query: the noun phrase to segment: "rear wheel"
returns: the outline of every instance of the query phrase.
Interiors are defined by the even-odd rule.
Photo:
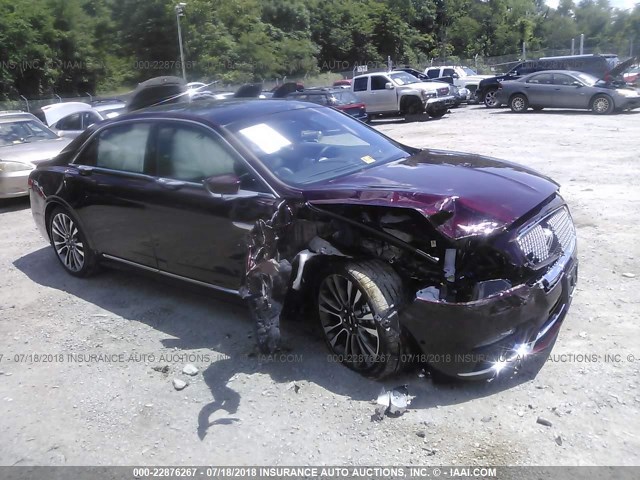
[[[500,106],[500,105],[496,97],[496,94],[498,89],[496,88],[492,88],[487,90],[484,94],[484,98],[483,99],[484,103],[487,108],[495,108]]]
[[[515,94],[510,98],[509,105],[512,111],[516,113],[521,113],[526,112],[529,106],[528,100],[526,96],[522,94]]]
[[[607,95],[603,94],[599,94],[593,98],[591,106],[592,110],[595,114],[604,115],[613,113],[615,107],[612,99]]]
[[[396,272],[385,263],[374,260],[335,265],[327,270],[320,280],[317,292],[317,308],[319,320],[326,343],[339,361],[349,368],[365,376],[373,378],[382,378],[398,372],[402,368],[401,355],[403,346],[397,320],[392,318],[394,310],[402,296],[402,282]]]
[[[93,273],[96,263],[96,257],[89,246],[85,236],[74,216],[69,212],[61,207],[57,207],[51,214],[49,218],[49,233],[52,245],[58,259],[66,271],[72,275],[80,277],[85,277]]]

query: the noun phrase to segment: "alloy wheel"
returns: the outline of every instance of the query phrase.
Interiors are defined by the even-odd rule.
[[[495,107],[497,104],[496,93],[498,92],[495,90],[489,90],[485,95],[485,100],[484,102],[487,107]]]
[[[64,213],[60,212],[55,215],[51,224],[51,232],[54,248],[63,265],[69,270],[73,272],[79,272],[84,266],[85,257],[84,244],[80,238],[78,229],[71,217]]]
[[[338,274],[332,274],[324,278],[319,290],[318,305],[321,324],[330,347],[336,353],[344,356],[347,363],[369,366],[376,362],[380,351],[380,340],[374,312],[363,293],[354,282],[345,276]]]
[[[608,99],[604,97],[599,97],[594,101],[593,106],[593,110],[597,113],[603,113],[608,111],[610,107],[610,103]]]

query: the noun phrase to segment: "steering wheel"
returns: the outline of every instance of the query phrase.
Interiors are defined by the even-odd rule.
[[[315,158],[315,162],[321,162],[321,161],[331,158],[326,154],[332,149],[336,149],[336,145],[326,145],[319,151]]]

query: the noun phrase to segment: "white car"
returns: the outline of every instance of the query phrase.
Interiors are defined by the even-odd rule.
[[[426,68],[424,72],[429,78],[434,79],[445,77],[449,77],[453,78],[453,83],[460,88],[465,88],[470,91],[468,100],[471,101],[475,99],[475,93],[481,80],[492,77],[489,75],[478,75],[476,71],[468,67],[462,66],[437,66]]]

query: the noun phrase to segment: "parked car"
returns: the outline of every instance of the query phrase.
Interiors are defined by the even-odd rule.
[[[509,106],[513,112],[522,113],[530,107],[535,110],[546,108],[590,109],[597,114],[610,114],[616,111],[629,110],[640,107],[640,95],[637,90],[629,88],[618,88],[593,76],[582,72],[561,70],[549,70],[528,75],[517,80],[502,83],[497,91],[496,100]]]
[[[480,83],[476,94],[479,102],[483,102],[487,108],[496,108],[502,105],[496,101],[495,95],[501,82],[515,80],[525,75],[546,70],[568,70],[588,73],[602,79],[609,80],[629,67],[634,62],[621,64],[617,55],[610,54],[596,55],[580,55],[553,57],[544,57],[537,60],[530,60],[518,63],[505,74],[484,79]]]
[[[62,118],[50,126],[51,130],[55,132],[58,136],[70,138],[75,138],[83,131],[90,126],[105,119],[96,109],[89,109],[73,113]]]
[[[469,90],[463,87],[459,87],[453,83],[453,77],[446,77],[439,79],[431,79],[425,74],[415,69],[408,67],[398,67],[393,70],[396,71],[403,71],[412,75],[423,82],[433,82],[437,81],[443,83],[450,83],[450,89],[449,94],[455,97],[455,101],[453,106],[458,107],[464,102],[468,102],[472,97],[472,96]]]
[[[439,118],[445,115],[449,107],[455,105],[455,99],[450,93],[449,84],[438,82],[422,82],[409,73],[398,71],[365,74],[353,78],[352,85],[352,91],[360,101],[366,105],[366,109],[369,115],[403,115],[408,118],[425,113],[430,117]]]
[[[628,70],[623,74],[623,78],[625,82],[631,84],[637,84],[640,76],[640,66],[634,66]]]
[[[52,126],[61,119],[73,113],[92,110],[92,106],[90,104],[83,102],[64,102],[60,103],[55,103],[43,106],[40,110],[41,112],[41,120],[48,126]]]
[[[113,98],[115,99],[105,99],[93,101],[91,104],[94,110],[98,112],[105,119],[114,117],[125,112],[126,107],[126,103],[122,100]]]
[[[576,235],[569,211],[553,181],[521,165],[470,154],[409,147],[399,143],[347,115],[317,104],[273,99],[200,102],[164,106],[121,116],[89,128],[54,160],[38,166],[29,179],[32,216],[64,270],[82,278],[94,272],[96,265],[111,263],[136,268],[236,295],[241,292],[265,336],[265,319],[278,318],[282,309],[295,313],[306,307],[320,327],[333,357],[359,373],[375,378],[394,374],[414,358],[425,359],[435,371],[459,378],[487,378],[502,373],[533,353],[548,352],[567,313],[577,277]]]
[[[463,66],[436,66],[432,67],[427,67],[423,73],[430,79],[436,79],[451,78],[454,85],[458,86],[460,88],[466,88],[470,93],[468,101],[475,101],[476,97],[475,94],[479,84],[483,79],[492,77],[489,75],[478,75],[477,72],[469,67]]]
[[[27,181],[29,173],[34,169],[37,164],[55,157],[70,141],[59,137],[33,115],[29,113],[16,111],[14,112],[0,112],[0,198],[4,198],[24,196],[28,194]]]
[[[330,106],[340,110],[362,121],[367,122],[368,118],[365,104],[361,102],[351,91],[339,88],[328,88],[306,89],[301,92],[296,91],[289,94],[284,98],[302,101],[308,101],[322,105]]]

